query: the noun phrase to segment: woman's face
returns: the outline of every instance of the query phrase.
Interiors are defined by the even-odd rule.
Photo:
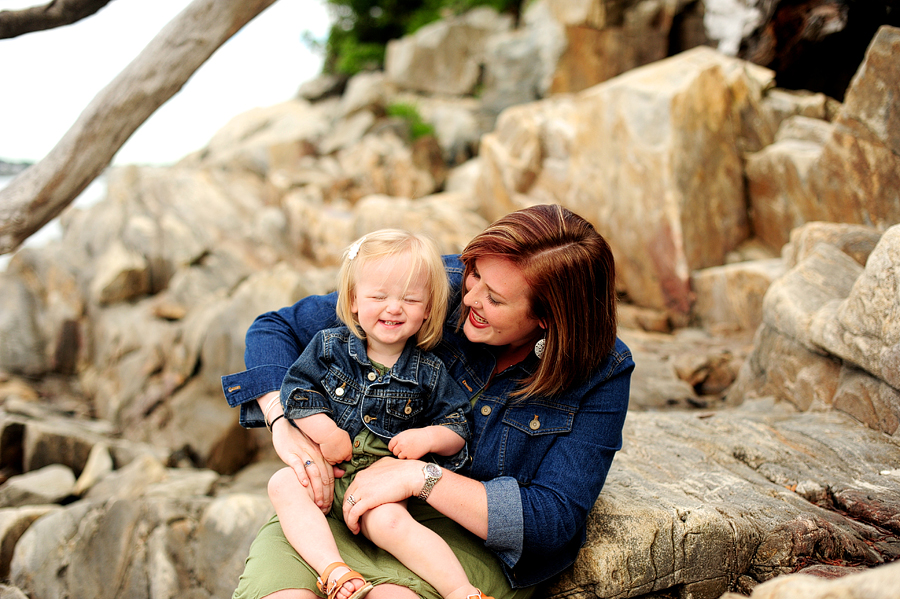
[[[476,259],[473,271],[465,280],[466,293],[462,302],[470,309],[464,325],[464,333],[470,341],[495,346],[508,346],[512,349],[528,344],[533,345],[541,335],[541,323],[530,316],[530,289],[518,267],[508,260],[498,257],[486,256]]]

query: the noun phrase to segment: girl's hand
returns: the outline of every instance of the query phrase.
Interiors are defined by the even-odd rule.
[[[280,418],[273,426],[273,445],[277,453],[284,463],[293,469],[301,485],[306,487],[311,486],[316,505],[326,514],[330,509],[333,501],[334,479],[343,475],[343,471],[328,464],[324,458],[318,446],[285,418]]]
[[[383,457],[356,475],[348,490],[342,507],[345,521],[349,529],[355,534],[360,533],[359,518],[370,509],[386,503],[396,503],[418,494],[425,482],[423,470],[424,463],[417,460],[400,460],[390,457]],[[351,495],[355,503],[349,501]]]
[[[348,461],[352,458],[352,443],[349,434],[342,429],[335,427],[333,431],[328,436],[321,440],[319,447],[324,458],[330,464],[337,464]]]
[[[389,440],[388,449],[397,457],[403,459],[418,459],[432,451],[432,436],[426,429],[422,428],[404,430]]]

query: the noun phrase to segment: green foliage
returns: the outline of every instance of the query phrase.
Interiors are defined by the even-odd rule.
[[[414,105],[405,103],[393,103],[386,108],[386,115],[403,119],[408,125],[412,141],[425,136],[434,136],[435,132],[433,126],[423,120],[417,109]]]
[[[500,12],[518,13],[521,0],[326,0],[335,20],[325,46],[324,72],[351,75],[366,69],[375,69],[383,67],[385,50],[387,42],[411,33],[423,26],[444,17],[464,12],[478,6],[490,6]]]

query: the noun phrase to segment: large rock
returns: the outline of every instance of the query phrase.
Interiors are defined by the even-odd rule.
[[[849,574],[833,580],[810,573],[798,573],[771,580],[753,589],[749,599],[793,599],[800,597],[807,599],[894,599],[900,586],[900,563],[894,563],[867,570],[849,570]],[[744,595],[733,593],[727,593],[720,599],[743,599]]]
[[[0,369],[8,372],[32,375],[42,374],[47,370],[46,341],[37,322],[35,298],[22,280],[0,272]]]
[[[35,520],[47,514],[63,508],[55,505],[46,505],[38,506],[30,505],[17,508],[0,508],[0,575],[4,580],[8,580],[10,564],[14,549],[21,536],[31,525]],[[0,597],[4,596],[1,592]]]
[[[662,3],[652,0],[543,0],[528,8],[525,18],[529,27],[535,27],[538,21],[552,21],[564,30],[563,46],[556,52],[558,58],[552,69],[550,90],[554,93],[577,92],[593,86],[634,68],[662,59],[670,55],[706,43],[707,36],[699,22],[702,17],[702,9],[695,3],[683,0]]]
[[[265,497],[231,496],[218,501],[200,496],[100,502],[83,501],[44,517],[29,528],[16,546],[11,567],[11,581],[34,597],[95,597],[99,599],[125,596],[140,599],[163,596],[228,597],[236,584],[236,576],[258,528],[272,512]]]
[[[418,160],[411,146],[401,137],[391,130],[369,133],[363,137],[360,142],[337,152],[336,158],[347,184],[342,191],[342,197],[354,202],[363,197],[374,194],[383,194],[409,198],[419,198],[435,192],[438,187],[435,175],[427,165]]]
[[[900,426],[900,385],[897,347],[900,342],[894,310],[898,289],[896,274],[900,260],[900,225],[889,228],[868,256],[865,249],[872,241],[871,232],[862,228],[832,224],[830,234],[820,225],[811,225],[808,236],[801,230],[794,236],[800,249],[786,251],[787,258],[800,260],[795,266],[769,287],[763,302],[763,324],[758,331],[754,349],[744,366],[733,392],[737,396],[775,395],[803,409],[837,409],[852,415],[872,428],[893,436]],[[806,236],[821,241],[810,249]],[[839,248],[847,248],[855,257]],[[835,246],[825,242],[835,239]]]
[[[66,498],[73,492],[76,481],[71,469],[62,465],[54,464],[20,475],[12,477],[0,486],[0,507],[19,507],[27,505],[36,505],[57,503]]]
[[[862,428],[847,416],[836,412],[825,414],[797,414],[761,399],[737,410],[699,413],[630,413],[626,421],[624,446],[616,458],[605,487],[589,521],[588,540],[574,567],[563,574],[549,589],[549,596],[621,598],[674,589],[696,599],[716,599],[732,587],[748,592],[754,584],[791,572],[811,559],[876,566],[900,558],[900,552],[892,539],[898,529],[900,478],[896,469],[899,448],[880,433]],[[850,519],[842,513],[859,500]]]
[[[791,229],[811,221],[826,221],[873,226],[882,230],[900,221],[900,140],[896,131],[900,128],[895,99],[900,90],[900,75],[895,57],[900,48],[900,29],[884,26],[872,40],[864,61],[850,85],[844,102],[832,125],[809,123],[800,128],[796,120],[785,122],[794,125],[792,129],[780,131],[778,142],[750,157],[747,168],[754,229],[764,241],[777,248],[786,242]]]
[[[828,122],[801,117],[794,117],[787,121],[779,132],[777,141],[749,157],[746,169],[754,234],[773,248],[780,248],[788,242],[791,231],[805,223],[814,213],[810,205],[812,199],[810,170],[821,156],[827,137],[833,128]]]
[[[897,314],[897,300],[900,293],[900,224],[887,230],[869,257],[864,271],[857,279],[848,294],[838,303],[830,303],[815,313],[811,327],[811,337],[817,346],[882,380],[900,391],[900,318]]]
[[[613,246],[623,288],[634,303],[687,315],[693,299],[689,281],[691,271],[725,263],[725,256],[749,236],[749,224],[743,193],[742,165],[738,142],[742,124],[741,114],[771,81],[771,73],[702,47],[632,71],[571,97],[554,98],[508,109],[499,118],[496,130],[482,139],[482,174],[476,190],[484,211],[491,218],[534,202],[559,202],[592,221]]]
[[[219,168],[239,169],[263,175],[269,171],[277,154],[273,156],[271,148],[283,148],[288,144],[293,144],[298,154],[302,151],[303,142],[314,143],[327,133],[336,109],[337,101],[312,104],[304,100],[297,99],[268,107],[252,109],[236,116],[216,133],[204,149],[183,159],[180,164],[185,167],[209,166]]]
[[[782,275],[785,270],[784,262],[780,259],[748,261],[703,269],[695,272],[692,277],[692,288],[697,298],[693,306],[693,314],[699,320],[699,324],[708,330],[724,333],[731,331],[755,331],[762,322],[762,308],[763,298],[771,283]]]
[[[485,44],[492,34],[508,30],[513,26],[510,15],[501,15],[492,9],[484,7],[470,11],[458,17],[437,21],[421,28],[412,35],[388,42],[385,60],[385,71],[388,78],[402,88],[423,92],[452,95],[467,95],[473,92],[479,79],[484,57]]]

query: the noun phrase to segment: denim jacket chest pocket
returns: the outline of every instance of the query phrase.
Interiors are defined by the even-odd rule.
[[[529,484],[541,468],[569,468],[572,464],[548,464],[544,463],[551,446],[559,436],[570,433],[573,426],[575,411],[565,406],[553,406],[538,404],[528,404],[520,406],[509,406],[503,418],[503,436],[500,455],[501,460],[500,469],[506,474],[515,477],[521,484]]]
[[[419,416],[426,406],[426,397],[422,392],[411,390],[392,390],[385,399],[386,409],[387,414],[391,417],[401,421],[401,426],[407,426],[404,423],[413,419]]]
[[[348,375],[339,368],[331,366],[326,373],[322,381],[322,386],[332,402],[339,405],[352,406],[359,403],[363,394],[363,388],[354,378]]]

